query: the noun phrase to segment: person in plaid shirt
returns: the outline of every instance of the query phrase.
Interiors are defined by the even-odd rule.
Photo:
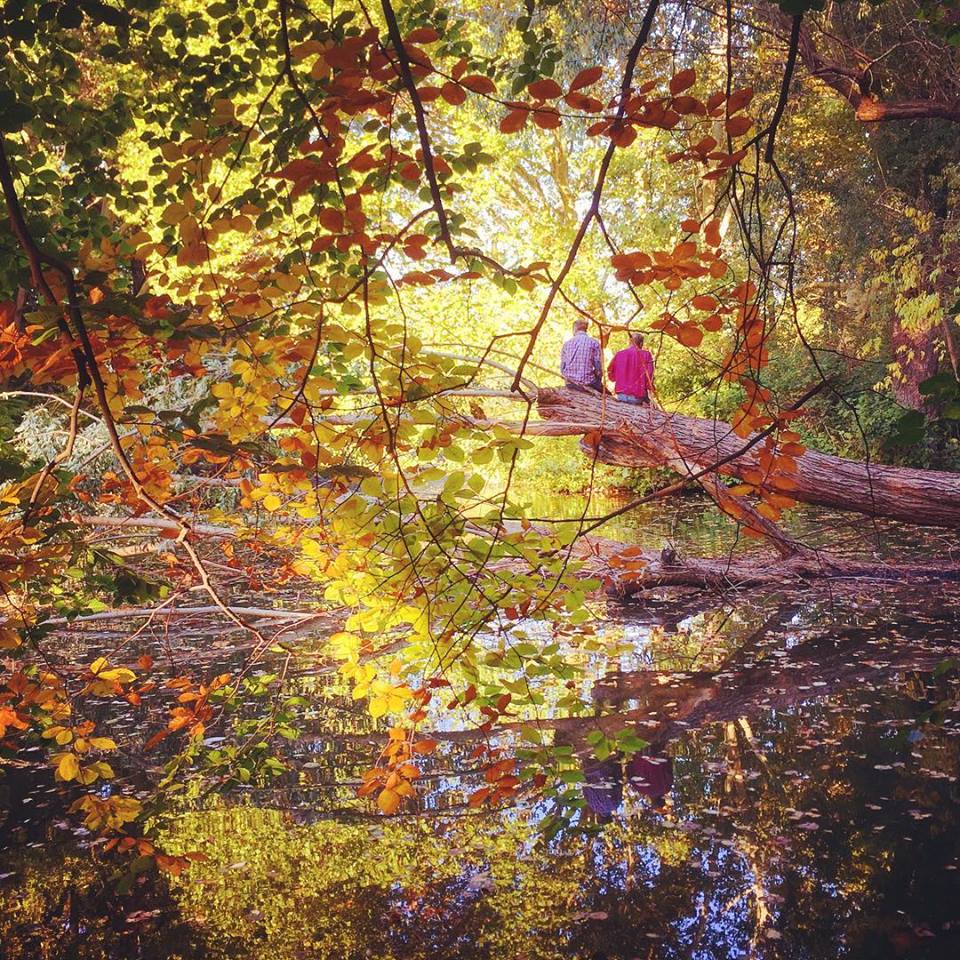
[[[575,389],[585,389],[602,391],[602,377],[601,348],[599,342],[587,334],[587,321],[579,317],[574,323],[573,336],[564,343],[561,354],[560,371],[568,387]]]

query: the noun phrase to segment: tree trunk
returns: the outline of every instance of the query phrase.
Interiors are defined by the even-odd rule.
[[[678,458],[695,471],[716,465],[718,473],[745,479],[762,472],[758,457],[761,444],[737,436],[728,423],[668,413],[648,407],[628,405],[600,395],[561,389],[540,389],[538,396],[539,413],[545,420],[570,422],[571,433],[584,432],[583,450],[603,463],[633,467],[674,465]],[[869,463],[808,451],[797,458],[797,470],[789,475],[771,475],[764,485],[801,502],[820,505],[921,525],[960,528],[960,475]]]

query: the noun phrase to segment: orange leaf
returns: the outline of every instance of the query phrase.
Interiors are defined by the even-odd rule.
[[[380,810],[387,815],[392,815],[399,809],[402,799],[399,793],[391,789],[384,789],[378,796],[377,803]]]
[[[790,442],[780,445],[780,452],[789,457],[795,457],[803,455],[806,451],[806,447],[801,444],[793,442]]]
[[[695,348],[699,346],[703,339],[703,332],[698,326],[691,322],[685,322],[681,324],[677,334],[677,340],[685,346]]]
[[[492,787],[482,787],[471,794],[468,800],[468,806],[472,808],[476,808],[482,805],[492,792]]]
[[[148,739],[144,746],[144,750],[147,751],[151,749],[168,736],[171,731],[168,729],[163,729],[152,737]]]
[[[700,224],[696,219],[685,219],[680,225],[682,230],[689,233],[695,233],[699,232]]]
[[[695,309],[707,311],[712,311],[716,310],[718,306],[718,302],[714,297],[707,295],[699,295],[693,298],[691,302]]]
[[[178,876],[189,866],[189,862],[185,858],[169,856],[161,854],[157,854],[155,858],[157,866],[160,870],[169,873],[174,876]]]
[[[693,86],[696,80],[696,71],[692,68],[680,71],[672,77],[669,84],[669,88],[671,95],[676,95]]]
[[[527,88],[531,96],[541,100],[555,99],[561,97],[563,93],[562,89],[555,80],[548,78],[544,78],[533,82]]]

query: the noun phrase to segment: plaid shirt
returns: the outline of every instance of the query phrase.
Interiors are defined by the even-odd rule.
[[[599,342],[584,332],[576,334],[563,345],[561,354],[560,373],[565,380],[582,385],[591,385],[601,378],[601,350]]]

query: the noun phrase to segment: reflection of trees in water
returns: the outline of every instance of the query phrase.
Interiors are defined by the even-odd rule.
[[[144,957],[165,934],[149,934],[156,922],[171,930],[184,956],[292,959],[296,957],[470,958],[503,957],[727,957],[784,948],[784,956],[890,956],[895,942],[924,948],[917,956],[950,956],[951,934],[940,927],[953,916],[959,872],[944,870],[959,853],[956,784],[930,775],[960,773],[960,757],[950,725],[926,725],[922,741],[907,738],[917,716],[956,688],[949,675],[938,679],[935,694],[910,674],[905,682],[880,693],[861,682],[821,702],[757,712],[749,721],[708,719],[666,748],[673,760],[672,810],[660,811],[625,787],[623,811],[593,837],[572,834],[540,847],[535,843],[537,809],[346,823],[327,820],[297,827],[278,811],[221,808],[185,815],[169,828],[172,848],[204,850],[212,859],[178,880],[153,882],[125,909],[94,885],[88,862],[27,850],[17,857],[18,889],[30,891],[12,910],[9,898],[3,905],[2,937],[8,953],[28,935],[56,944],[59,891],[71,886],[91,892],[69,908],[81,912],[106,956],[122,956],[130,935],[122,922],[89,921],[99,905],[122,918],[124,909],[161,910],[161,915],[133,925]],[[782,932],[783,941],[767,940],[769,928]],[[925,924],[937,937],[921,936]]]
[[[149,878],[124,902],[112,895],[105,875],[86,858],[35,847],[4,855],[0,872],[15,871],[15,879],[0,883],[0,936],[5,957],[167,957],[173,944],[184,958],[446,958],[672,957],[789,956],[892,957],[894,948],[919,957],[955,956],[959,944],[942,924],[951,920],[960,887],[960,828],[956,780],[960,759],[951,722],[917,725],[917,719],[958,693],[954,676],[928,677],[945,650],[913,640],[903,624],[871,625],[785,643],[774,635],[792,614],[784,607],[759,624],[741,617],[735,639],[698,656],[696,633],[676,633],[648,670],[611,675],[598,686],[598,717],[545,721],[545,730],[575,746],[575,762],[583,765],[587,791],[616,784],[606,823],[594,836],[572,833],[538,845],[537,827],[546,805],[507,811],[471,811],[458,804],[459,783],[445,784],[450,809],[421,817],[317,819],[343,816],[348,786],[324,794],[309,788],[313,776],[341,784],[362,759],[369,735],[346,714],[331,714],[296,749],[321,764],[272,799],[301,805],[295,815],[254,807],[188,813],[167,828],[170,850],[202,850],[212,858],[178,880]],[[627,757],[593,762],[583,734],[599,725],[614,729],[632,725],[651,746],[645,761],[669,756],[673,776],[665,795],[648,779],[648,794],[629,786]],[[24,840],[50,843],[50,825],[38,816]],[[8,801],[17,793],[21,812],[31,787],[8,780]],[[464,735],[450,743],[454,757],[466,756],[472,742]]]

